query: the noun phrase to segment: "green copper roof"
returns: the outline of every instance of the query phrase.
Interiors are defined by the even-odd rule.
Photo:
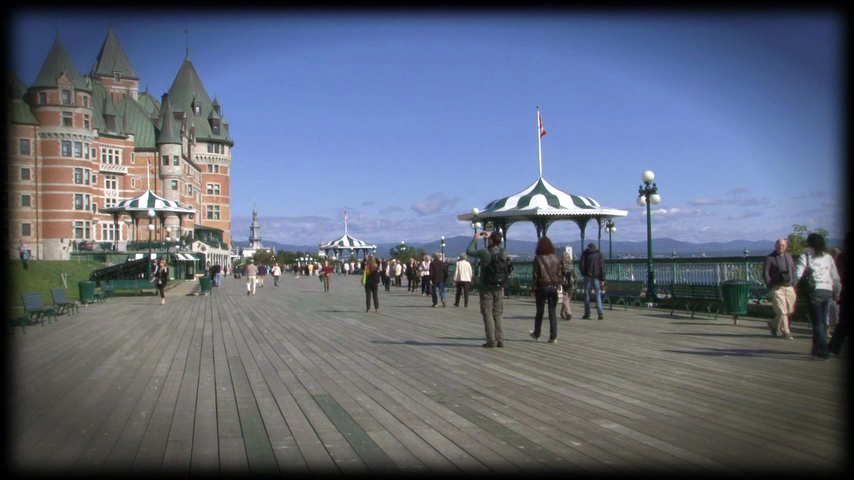
[[[159,117],[160,107],[160,103],[147,91],[138,94],[138,100],[137,100],[139,104],[143,109],[149,117]]]
[[[123,78],[127,78],[135,80],[139,80],[137,75],[111,27],[97,58],[93,73],[103,76],[113,76],[115,72],[119,72]]]
[[[122,119],[118,114],[117,110],[102,84],[95,82],[92,89],[93,105],[93,128],[104,134],[123,135],[122,123]],[[112,115],[116,116],[116,125],[115,130],[108,129],[105,116]]]
[[[171,107],[171,98],[167,98],[163,110],[161,126],[156,142],[158,146],[162,144],[182,144],[180,131],[176,131],[176,124]]]
[[[30,88],[49,88],[58,86],[57,79],[61,76],[63,72],[70,78],[75,89],[87,91],[91,91],[91,88],[75,67],[57,32],[55,41],[35,81]]]
[[[9,101],[8,104],[9,124],[28,125],[39,125],[40,123],[32,112],[31,108],[24,100],[24,95],[27,90],[26,86],[16,75],[9,73],[7,76],[7,92]]]
[[[185,112],[195,127],[197,139],[203,141],[219,141],[230,145],[234,144],[221,124],[219,134],[214,134],[211,128],[211,122],[216,116],[209,118],[213,109],[213,103],[190,59],[187,57],[181,67],[169,91],[169,101],[174,112]],[[196,115],[193,108],[194,101],[200,105],[201,109],[200,113]]]
[[[155,141],[156,131],[155,127],[142,105],[130,97],[125,97],[117,106],[116,108],[128,126],[125,133],[134,134],[134,144],[136,149],[156,149]]]

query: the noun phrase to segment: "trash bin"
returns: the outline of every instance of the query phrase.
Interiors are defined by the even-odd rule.
[[[724,304],[725,311],[733,315],[734,325],[737,325],[738,316],[747,314],[749,291],[750,283],[745,281],[733,280],[723,282],[721,290],[722,297]]]
[[[208,276],[200,276],[199,279],[202,294],[207,295],[212,289],[212,279]]]
[[[79,284],[79,299],[81,303],[94,303],[94,295],[96,287],[96,282],[92,281],[80,281]]]

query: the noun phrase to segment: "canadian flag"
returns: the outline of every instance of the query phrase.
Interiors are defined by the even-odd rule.
[[[541,114],[538,111],[539,123],[539,132],[540,137],[546,136],[547,132],[546,130],[545,130]]]

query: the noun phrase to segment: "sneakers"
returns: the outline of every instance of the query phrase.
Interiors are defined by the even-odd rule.
[[[599,314],[598,316],[598,320],[603,320],[604,318],[603,314]]]
[[[588,320],[590,319],[590,315],[588,314],[585,315],[581,318],[584,319]]]
[[[539,340],[539,336],[535,335],[535,333],[533,330],[529,332],[529,336],[536,341],[538,341]]]
[[[504,348],[505,346],[504,342],[497,342],[496,347],[500,348]]]
[[[550,339],[546,342],[552,344],[556,344],[557,342],[557,338],[553,338],[555,339]]]
[[[789,334],[785,337],[785,339],[790,340],[794,340],[794,339],[793,335]]]
[[[482,347],[487,348],[495,348],[495,344],[492,344],[488,342],[482,345]]]

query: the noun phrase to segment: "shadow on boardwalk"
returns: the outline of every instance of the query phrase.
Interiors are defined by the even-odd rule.
[[[847,352],[826,362],[809,361],[810,337],[797,332],[794,342],[762,335],[765,320],[742,318],[738,327],[722,315],[718,320],[639,308],[606,310],[605,321],[559,320],[558,344],[532,341],[527,334],[534,324],[531,298],[505,300],[505,349],[486,349],[476,300],[467,308],[430,308],[431,298],[407,294],[404,287],[380,292],[380,313],[366,313],[364,291],[357,277],[336,277],[328,294],[317,279],[285,277],[279,289],[268,285],[247,297],[244,281],[228,278],[208,296],[189,296],[176,288],[162,307],[156,297],[125,297],[81,309],[81,313],[9,338],[11,355],[9,458],[18,473],[42,474],[213,473],[523,473],[742,473],[768,470],[811,473],[839,472],[846,460],[842,381]]]

